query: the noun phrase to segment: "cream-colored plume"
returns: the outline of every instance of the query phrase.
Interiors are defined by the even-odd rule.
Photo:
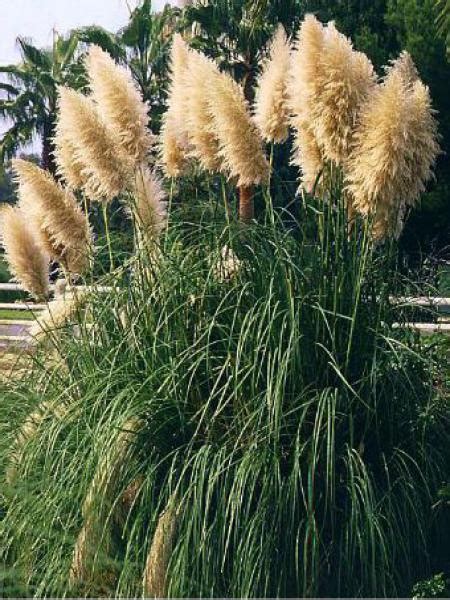
[[[130,72],[126,69],[116,64],[109,54],[94,44],[90,48],[86,59],[86,63],[93,100],[97,103],[99,111],[104,122],[117,136],[122,149],[137,163],[142,162],[147,156],[150,150],[152,142],[152,137],[148,128],[148,108],[134,82]]]
[[[129,418],[124,424],[109,448],[104,448],[96,470],[88,489],[82,508],[84,522],[76,541],[69,573],[69,580],[72,585],[80,585],[95,574],[97,579],[102,577],[102,573],[95,573],[96,567],[96,559],[100,549],[104,554],[108,554],[111,535],[109,520],[112,512],[116,512],[120,506],[113,506],[114,498],[120,478],[131,457],[137,433],[142,426],[142,421],[136,418]]]
[[[185,102],[187,98],[185,86],[185,74],[189,58],[189,49],[180,34],[175,34],[172,43],[170,63],[170,83],[168,95],[168,108],[162,119],[160,142],[159,146],[161,159],[164,170],[169,177],[178,177],[183,172],[186,162],[187,135],[184,120],[186,116]]]
[[[184,171],[186,164],[186,147],[181,144],[175,121],[172,114],[169,109],[163,116],[159,144],[160,156],[163,170],[168,177],[179,177]]]
[[[361,107],[373,90],[376,84],[376,79],[373,66],[365,54],[354,51],[348,38],[338,32],[333,23],[329,23],[325,30],[324,39],[315,86],[315,97],[310,106],[310,116],[313,126],[313,131],[326,159],[333,161],[338,165],[344,165],[350,150],[353,135]]]
[[[263,151],[262,139],[256,126],[251,118],[242,88],[227,73],[220,73],[214,79],[213,83],[208,80],[209,87],[207,91],[208,96],[209,110],[212,117],[211,124],[211,132],[217,136],[219,147],[219,155],[223,161],[221,170],[237,180],[237,185],[247,187],[267,181],[270,168]]]
[[[210,109],[209,95],[217,83],[219,76],[219,70],[214,62],[199,52],[191,51],[189,57],[187,74],[185,80],[185,92],[186,96],[185,103],[186,112],[184,118],[184,126],[188,137],[189,145],[191,149],[189,155],[197,159],[203,168],[212,172],[217,171],[221,168],[222,160],[219,152],[218,133],[212,125],[212,113]]]
[[[70,320],[74,318],[84,305],[87,297],[85,293],[77,292],[75,296],[66,294],[64,298],[59,298],[49,302],[47,309],[40,314],[36,321],[29,330],[29,334],[36,342],[41,343],[47,340],[53,334],[63,329]]]
[[[17,159],[12,162],[13,169],[16,174],[19,185],[19,191],[20,205],[40,232],[40,239],[44,246],[54,259],[62,261],[69,272],[81,274],[88,268],[91,249],[91,233],[84,215],[74,195],[68,190],[61,187],[50,174],[31,162]]]
[[[186,74],[188,67],[190,51],[187,45],[180,34],[176,33],[173,37],[170,59],[170,83],[168,95],[168,106],[174,126],[181,138],[185,139],[186,135],[184,121],[186,114],[185,104],[187,97],[185,88],[186,78]]]
[[[220,256],[215,263],[213,268],[214,276],[221,282],[231,281],[239,272],[242,266],[242,261],[237,256],[233,249],[227,245],[226,245],[221,249]]]
[[[258,79],[257,84],[254,111],[255,121],[264,139],[268,142],[282,143],[287,139],[289,132],[289,119],[288,96],[287,90],[290,64],[290,45],[283,27],[280,24],[270,46],[268,58]]]
[[[48,268],[49,264],[49,258],[42,250],[32,230],[28,224],[26,215],[17,207],[5,206],[2,210],[0,216],[2,239],[2,244],[5,251],[5,257],[10,271],[15,280],[19,282],[25,290],[38,299],[47,298],[49,286]]]
[[[371,63],[365,55],[354,51],[350,40],[337,31],[333,23],[324,28],[313,15],[307,15],[301,28],[293,55],[291,81],[291,101],[294,117],[294,125],[297,131],[308,128],[315,139],[324,159],[332,161],[338,165],[344,165],[350,151],[353,135],[361,108],[376,85],[376,77]]]
[[[419,80],[411,77],[410,57],[406,55],[393,65],[364,108],[360,125],[355,135],[355,144],[346,169],[347,188],[353,198],[354,207],[363,215],[374,214],[374,235],[379,238],[389,234],[396,235],[400,232],[404,215],[408,208],[414,205],[425,188],[425,182],[432,177],[432,167],[439,152],[437,125],[433,115],[428,88]]]
[[[301,176],[301,184],[304,190],[309,193],[314,193],[316,196],[321,190],[320,174],[324,166],[324,158],[316,138],[314,134],[305,122],[303,126],[296,134],[294,153],[292,162],[300,168]]]
[[[72,143],[70,137],[61,130],[60,124],[58,121],[54,141],[55,148],[54,153],[55,160],[57,167],[57,175],[62,179],[69,189],[76,190],[82,189],[86,185],[87,181],[86,177],[83,173],[84,164],[80,160],[76,158],[77,154],[77,149],[76,145]]]
[[[157,241],[161,232],[165,228],[167,218],[166,197],[161,180],[147,167],[144,166],[139,168],[136,174],[135,197],[135,204],[133,208],[135,218],[142,241]]]
[[[67,88],[59,87],[59,102],[58,129],[62,135],[62,141],[67,140],[71,143],[71,149],[75,149],[74,156],[75,161],[83,166],[80,172],[85,181],[83,185],[85,192],[91,199],[100,200],[110,200],[121,193],[129,184],[132,167],[131,159],[121,149],[119,137],[105,125],[93,101],[80,93]]]
[[[292,162],[300,168],[302,186],[307,192],[311,193],[317,178],[324,164],[323,156],[314,133],[314,127],[310,116],[317,91],[316,85],[320,59],[324,43],[324,29],[320,22],[312,15],[306,15],[298,34],[291,60],[291,72],[288,84],[289,101],[291,112],[291,122],[295,132]]]

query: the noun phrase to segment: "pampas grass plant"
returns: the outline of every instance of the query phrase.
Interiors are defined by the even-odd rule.
[[[92,285],[83,311],[72,303],[50,304],[40,323],[65,367],[49,360],[46,344],[36,346],[35,365],[22,380],[6,385],[0,406],[0,465],[9,465],[17,455],[17,433],[39,406],[66,406],[62,416],[49,414],[21,448],[15,474],[2,495],[0,562],[10,568],[25,595],[134,597],[143,594],[172,597],[407,597],[412,583],[448,555],[447,515],[433,508],[443,481],[449,481],[450,413],[443,385],[434,385],[439,364],[434,353],[410,332],[393,325],[406,319],[403,307],[390,300],[410,289],[395,271],[395,258],[373,238],[395,222],[401,209],[414,203],[428,176],[437,151],[436,128],[427,88],[418,80],[406,55],[390,67],[382,84],[374,85],[372,67],[331,24],[325,28],[309,15],[299,33],[293,57],[289,90],[298,164],[303,168],[303,185],[320,197],[304,193],[293,210],[276,211],[266,188],[266,219],[243,227],[228,215],[211,217],[211,205],[174,205],[167,228],[163,194],[156,172],[125,153],[112,125],[102,121],[102,104],[63,89],[59,132],[70,137],[81,172],[98,197],[110,198],[127,189],[120,199],[131,214],[138,242],[124,264],[105,276],[106,291]],[[179,173],[181,151],[202,154],[196,135],[212,135],[211,158],[248,200],[254,186],[268,181],[269,169],[261,138],[240,86],[205,57],[188,50],[177,38],[171,66],[178,85],[199,65],[198,83],[204,95],[180,98],[180,113],[170,109],[162,132],[172,134],[167,172]],[[16,208],[7,209],[6,245],[17,276],[30,278],[29,289],[44,286],[42,265],[31,250],[38,247]],[[75,322],[80,328],[77,336],[55,331]],[[241,206],[241,215],[250,221],[249,204]],[[198,132],[185,127],[198,119]],[[103,85],[120,77],[110,72]],[[161,260],[153,270],[154,251]]]

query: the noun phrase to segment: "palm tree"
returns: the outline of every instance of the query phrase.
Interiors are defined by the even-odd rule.
[[[438,11],[437,23],[438,23],[440,33],[446,37],[447,48],[447,52],[450,58],[450,0],[436,0],[436,7]]]
[[[29,144],[38,135],[42,140],[42,166],[55,174],[55,166],[52,153],[53,149],[52,141],[57,98],[57,86],[64,85],[80,88],[86,85],[85,74],[79,50],[79,38],[74,31],[66,37],[61,36],[55,32],[52,49],[40,49],[23,38],[17,38],[23,60],[17,65],[0,66],[0,73],[6,74],[7,82],[0,83],[0,88],[7,97],[0,100],[0,115],[12,124],[0,140],[0,157],[3,161],[15,155],[20,148]]]
[[[100,46],[110,54],[116,61],[125,65],[130,69],[144,99],[149,105],[153,129],[158,128],[159,118],[163,111],[166,97],[168,63],[170,48],[173,34],[177,29],[181,10],[167,4],[162,11],[153,12],[151,0],[141,0],[134,10],[130,10],[129,20],[126,26],[115,35],[98,26],[93,26],[81,28],[76,31],[79,39],[85,46],[94,43]]]
[[[166,97],[166,89],[169,52],[172,36],[178,25],[180,10],[167,4],[161,12],[153,12],[151,0],[143,0],[130,14],[129,23],[118,33],[125,52],[127,62],[140,89],[143,97],[149,104],[152,118],[153,126],[157,128],[160,116],[163,111]]]

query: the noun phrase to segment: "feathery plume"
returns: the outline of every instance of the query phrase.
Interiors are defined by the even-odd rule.
[[[365,54],[354,51],[351,43],[345,36],[338,32],[333,23],[329,23],[325,30],[324,39],[315,86],[316,95],[310,107],[310,116],[315,136],[326,158],[333,161],[339,165],[343,165],[348,157],[354,130],[361,107],[368,98],[376,83],[374,68]]]
[[[163,598],[168,596],[168,568],[174,545],[178,522],[180,508],[176,504],[173,495],[169,500],[168,504],[164,512],[160,515],[147,558],[143,576],[143,589],[145,597]]]
[[[227,245],[226,245],[221,249],[220,256],[214,265],[213,271],[215,276],[219,282],[224,282],[232,280],[240,271],[242,262],[237,256],[233,249]]]
[[[38,343],[45,342],[51,335],[65,327],[68,322],[73,319],[82,308],[87,298],[86,294],[78,292],[76,295],[67,295],[63,298],[59,298],[51,301],[45,310],[41,313],[32,326],[29,331],[30,336]]]
[[[295,148],[292,163],[299,167],[301,174],[301,185],[306,192],[311,194],[317,192],[321,189],[319,179],[319,177],[324,165],[324,160],[323,155],[314,134],[305,122],[303,127],[297,131],[295,142]]]
[[[48,257],[42,250],[32,231],[27,224],[26,217],[18,207],[5,206],[1,212],[1,217],[2,242],[10,272],[16,280],[20,282],[24,289],[38,299],[47,297],[49,282],[48,271],[49,261]]]
[[[83,173],[84,164],[80,160],[76,158],[77,153],[77,149],[76,145],[72,143],[70,137],[62,131],[60,122],[58,120],[54,140],[54,144],[55,148],[54,153],[55,160],[57,167],[57,174],[65,183],[69,189],[76,190],[82,189],[87,182],[86,177]]]
[[[386,67],[386,72],[388,73],[392,70],[396,71],[399,73],[406,84],[412,84],[419,79],[419,75],[418,71],[410,54],[406,51],[402,51],[399,56],[399,57],[391,61],[389,66]]]
[[[307,15],[300,31],[293,56],[291,86],[291,100],[294,116],[294,125],[298,132],[308,127],[315,138],[318,146],[325,159],[333,161],[340,166],[344,164],[350,151],[353,134],[361,107],[369,96],[376,83],[376,78],[372,64],[364,54],[354,51],[350,40],[337,31],[333,23],[329,23],[325,28],[311,15]]]
[[[97,104],[103,120],[109,129],[116,132],[120,144],[125,153],[138,163],[146,158],[150,150],[152,142],[152,137],[148,128],[148,108],[134,82],[129,71],[115,63],[108,53],[102,50],[99,46],[92,45],[86,58],[86,63],[93,99]]]
[[[75,150],[74,159],[83,165],[81,173],[85,180],[83,187],[89,197],[98,200],[110,200],[121,193],[128,186],[132,165],[130,159],[121,150],[119,138],[103,122],[92,100],[71,89],[59,87],[59,112],[58,129],[64,133],[63,140],[68,139]]]
[[[12,166],[18,180],[20,204],[40,232],[39,238],[41,242],[53,258],[61,261],[70,272],[81,274],[89,267],[91,239],[91,233],[84,215],[74,195],[55,181],[51,174],[32,163],[20,159],[12,160]]]
[[[411,78],[411,68],[405,69],[405,62],[401,59],[389,69],[384,80],[375,91],[363,111],[360,125],[355,135],[355,144],[346,168],[347,188],[353,198],[354,208],[364,215],[374,214],[374,234],[378,239],[390,234],[399,234],[405,212],[414,205],[425,188],[425,182],[432,177],[432,167],[439,152],[437,125],[433,112],[428,88],[418,79]]]
[[[183,171],[186,164],[185,151],[187,147],[187,136],[184,121],[186,115],[185,104],[187,97],[185,86],[185,75],[189,58],[189,49],[180,34],[174,34],[173,39],[170,58],[170,84],[168,94],[168,108],[162,119],[162,123],[159,148],[162,164],[167,175],[171,177],[178,177]]]
[[[166,197],[163,189],[161,180],[147,167],[143,166],[137,172],[136,177],[134,214],[141,237],[143,241],[156,241],[166,224],[167,213],[166,206]]]
[[[228,172],[229,176],[237,179],[237,186],[247,187],[267,181],[269,174],[269,165],[264,154],[262,146],[262,140],[248,110],[248,106],[241,87],[227,73],[220,73],[214,78],[214,82],[208,81],[209,90],[207,89],[209,110],[212,117],[211,130],[217,137],[219,145],[219,156],[224,160],[220,170]]]
[[[128,464],[136,436],[142,425],[142,420],[135,418],[130,418],[124,424],[109,448],[104,449],[82,507],[84,522],[75,545],[69,575],[71,586],[84,582],[91,575],[95,566],[95,558],[101,545],[103,553],[107,554],[110,540],[110,533],[104,528],[108,526],[108,520],[114,500],[114,494],[124,468]]]
[[[268,142],[282,143],[287,139],[289,131],[289,116],[287,86],[290,66],[290,47],[284,27],[280,24],[270,46],[268,58],[258,79],[257,84],[254,111],[255,121],[264,139]]]
[[[184,171],[186,164],[186,148],[180,142],[180,137],[178,134],[174,117],[170,109],[163,116],[160,136],[159,151],[163,170],[168,177],[179,177]]]
[[[217,84],[219,73],[217,66],[213,61],[199,52],[190,51],[188,74],[185,81],[185,92],[186,96],[185,105],[186,109],[185,120],[185,129],[187,133],[190,147],[189,155],[199,160],[201,166],[205,169],[213,172],[220,169],[222,162],[219,151],[217,133],[211,123],[211,115],[209,99],[210,92]]]
[[[185,86],[186,82],[185,74],[188,68],[190,52],[189,48],[183,39],[181,35],[177,33],[173,37],[170,59],[170,83],[168,95],[168,101],[169,111],[173,120],[175,129],[177,130],[181,138],[186,138],[184,121],[186,114],[185,104],[187,97]]]
[[[288,86],[289,103],[291,111],[291,122],[295,132],[292,162],[301,169],[301,186],[310,194],[313,190],[314,184],[323,166],[324,158],[315,136],[310,116],[317,93],[316,84],[320,58],[324,42],[324,29],[320,22],[312,15],[307,14],[298,33],[291,59],[291,71]]]

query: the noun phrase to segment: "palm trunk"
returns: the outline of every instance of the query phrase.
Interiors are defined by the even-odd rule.
[[[43,128],[42,151],[41,163],[43,169],[49,171],[55,177],[57,168],[53,152],[54,152],[55,148],[53,140],[54,134],[54,126],[53,119],[51,116],[45,123]]]
[[[241,222],[246,223],[250,223],[254,218],[254,210],[253,191],[252,187],[241,186],[238,188],[239,192],[239,218]]]
[[[238,189],[239,195],[239,217],[241,222],[246,223],[250,223],[254,218],[254,201],[253,188],[251,187],[240,186]],[[252,62],[250,57],[247,57],[246,64],[246,73],[242,82],[245,98],[250,104],[253,100],[254,94],[254,75],[252,67]]]

